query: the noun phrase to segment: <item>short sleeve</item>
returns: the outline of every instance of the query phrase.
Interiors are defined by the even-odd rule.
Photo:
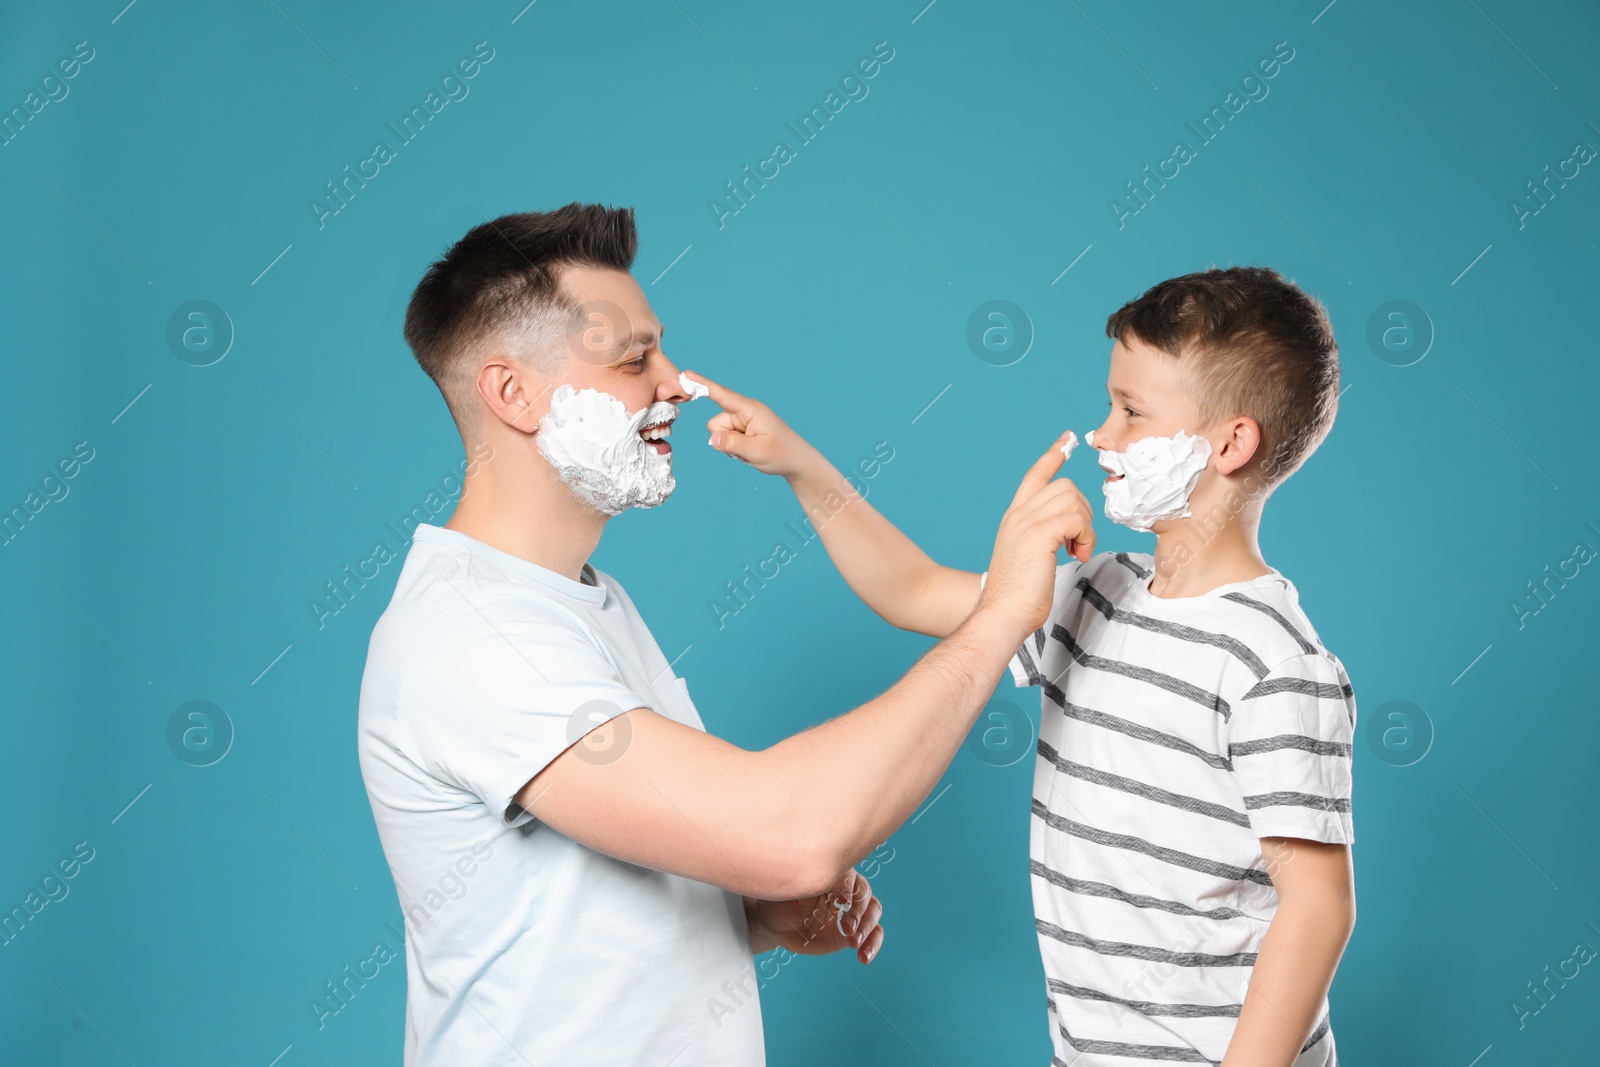
[[[530,779],[587,733],[616,715],[650,705],[625,682],[613,661],[575,617],[547,614],[527,602],[484,605],[435,629],[411,656],[400,689],[400,712],[420,751],[407,754],[436,776],[472,794],[514,826],[529,818],[512,802]]]
[[[1356,710],[1353,692],[1341,662],[1329,653],[1294,656],[1276,665],[1231,706],[1228,722],[1229,752],[1252,830],[1257,837],[1280,836],[1330,843],[1354,844],[1351,804],[1352,780],[1352,748]]]
[[[1015,685],[1023,688],[1041,685],[1046,680],[1041,667],[1048,643],[1047,631],[1052,622],[1060,618],[1067,599],[1073,590],[1076,576],[1083,564],[1073,559],[1058,566],[1055,575],[1052,608],[1044,626],[1033,632],[1007,663]],[[980,592],[986,583],[987,571],[980,573]]]

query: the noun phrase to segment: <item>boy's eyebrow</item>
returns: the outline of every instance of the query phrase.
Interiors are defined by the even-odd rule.
[[[1112,387],[1109,391],[1113,396],[1141,405],[1145,403],[1143,399],[1135,394],[1117,387]]]

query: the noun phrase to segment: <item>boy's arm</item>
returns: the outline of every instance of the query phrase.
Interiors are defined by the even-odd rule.
[[[820,536],[834,565],[856,595],[891,625],[943,639],[953,633],[978,603],[980,575],[938,564],[854,490],[847,479],[819,452],[764,405],[695,373],[693,377],[708,386],[711,399],[725,409],[708,422],[712,446],[767,473],[785,477]],[[1086,562],[1093,548],[1092,532],[1083,542],[1075,542],[1069,550]]]
[[[810,516],[836,569],[859,598],[893,626],[943,639],[953,632],[970,613],[980,594],[980,575],[938,564],[853,489],[841,473],[819,452],[795,434],[795,441],[804,446],[788,481],[806,515]]]
[[[1260,839],[1280,902],[1261,945],[1235,1032],[1222,1062],[1222,1067],[1290,1067],[1320,1018],[1319,1011],[1355,922],[1355,899],[1349,846],[1280,837]]]

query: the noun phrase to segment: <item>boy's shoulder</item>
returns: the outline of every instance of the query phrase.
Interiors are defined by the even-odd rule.
[[[1224,585],[1202,595],[1168,600],[1148,593],[1148,584],[1155,571],[1155,559],[1151,553],[1103,552],[1076,568],[1070,585],[1109,619],[1119,612],[1140,621],[1152,614],[1171,617],[1175,622],[1247,645],[1258,659],[1270,667],[1298,656],[1324,657],[1337,662],[1337,657],[1326,648],[1300,601],[1298,590],[1290,579],[1274,567],[1268,575]]]

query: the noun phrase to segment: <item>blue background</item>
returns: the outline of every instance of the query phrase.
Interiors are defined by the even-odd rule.
[[[82,39],[96,55],[0,152],[5,359],[0,509],[18,507],[80,440],[94,455],[0,552],[6,717],[0,903],[8,912],[81,840],[95,856],[0,952],[0,1058],[11,1064],[396,1064],[401,1051],[405,976],[393,963],[320,1030],[306,1002],[390,933],[400,913],[357,770],[353,727],[366,643],[399,569],[391,563],[320,629],[309,604],[463,459],[443,405],[400,337],[404,303],[431,258],[484,217],[584,200],[635,206],[643,237],[635,272],[670,333],[667,354],[772,404],[843,467],[890,443],[869,497],[942,561],[979,570],[1019,473],[1056,433],[1103,417],[1107,314],[1161,279],[1214,265],[1271,264],[1327,303],[1341,346],[1346,389],[1332,436],[1267,507],[1262,543],[1352,677],[1361,710],[1355,765],[1359,923],[1332,990],[1334,1029],[1346,1064],[1572,1063],[1591,1046],[1600,975],[1591,964],[1519,1026],[1512,999],[1600,933],[1594,650],[1600,562],[1533,602],[1524,587],[1600,541],[1593,322],[1600,175],[1591,163],[1520,226],[1511,201],[1582,142],[1600,147],[1596,10],[1580,3],[1136,5],[925,1],[748,8],[712,2],[321,5],[300,1],[9,5],[0,19],[0,107],[10,110]],[[887,903],[885,951],[870,969],[841,957],[790,962],[762,990],[771,1064],[1044,1064],[1049,1048],[1025,857],[1031,759],[999,767],[963,749],[930,806],[891,839],[873,880]],[[675,498],[613,522],[595,562],[623,580],[717,734],[760,747],[876,695],[929,643],[891,630],[854,599],[813,543],[720,629],[709,603],[744,566],[766,558],[800,510],[786,489],[679,436]],[[469,87],[321,228],[308,205],[481,40],[495,51]],[[1107,203],[1150,166],[1283,40],[1295,54],[1215,140],[1122,226]],[[220,705],[235,732],[224,759],[196,768],[168,747],[167,722],[190,699]],[[221,306],[235,335],[224,359],[198,368],[167,343],[168,318],[197,298]],[[1033,340],[1017,363],[979,359],[965,338],[973,310],[995,298],[1020,305]],[[809,145],[787,130],[882,40],[895,56]],[[797,157],[720,227],[708,202],[782,138]],[[1407,766],[1367,728],[1400,699],[1423,709],[1432,747]],[[1389,300],[1413,301],[1425,359],[1369,345],[1368,320]],[[1103,523],[1103,547],[1146,551],[1152,539]],[[1087,449],[1067,474],[1098,481]],[[996,692],[1037,718],[1035,695]]]

